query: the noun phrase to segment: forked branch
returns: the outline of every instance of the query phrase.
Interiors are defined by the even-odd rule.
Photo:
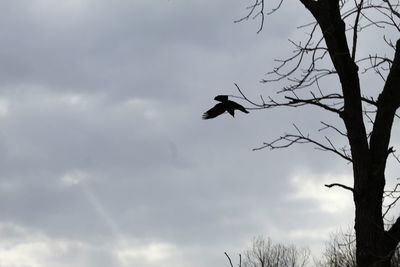
[[[263,146],[253,149],[254,151],[263,149],[268,148],[272,150],[277,149],[287,148],[295,144],[303,144],[310,143],[316,145],[316,149],[332,152],[337,155],[346,160],[352,162],[351,156],[346,153],[346,150],[342,149],[342,151],[336,148],[334,144],[330,140],[327,136],[325,138],[328,144],[324,144],[311,138],[307,134],[307,136],[302,133],[296,125],[293,126],[297,130],[297,134],[286,134],[280,137],[269,143],[265,142],[264,141]]]

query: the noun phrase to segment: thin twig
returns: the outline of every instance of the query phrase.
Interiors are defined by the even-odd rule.
[[[231,267],[233,267],[233,265],[231,259],[227,253],[228,252],[224,252],[224,253],[228,259]]]

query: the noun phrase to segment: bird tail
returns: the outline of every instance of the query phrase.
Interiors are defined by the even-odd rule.
[[[213,116],[206,112],[204,114],[203,112],[202,119],[205,120],[214,118],[217,116]]]

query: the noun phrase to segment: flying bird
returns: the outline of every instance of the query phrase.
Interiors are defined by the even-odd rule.
[[[226,110],[233,118],[235,110],[239,110],[245,113],[249,113],[243,106],[233,101],[229,100],[227,95],[219,95],[214,98],[214,100],[221,102],[219,103],[218,103],[212,108],[204,113],[202,117],[204,119],[211,119],[223,114]]]

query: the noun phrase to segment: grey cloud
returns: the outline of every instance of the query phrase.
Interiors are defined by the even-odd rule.
[[[6,115],[0,115],[0,212],[2,220],[43,233],[50,238],[93,244],[100,247],[79,251],[72,249],[60,259],[66,263],[82,257],[82,266],[114,266],[115,257],[103,252],[102,245],[113,242],[121,236],[144,244],[162,242],[175,246],[182,253],[181,266],[205,266],[226,264],[223,254],[224,249],[240,250],[252,236],[266,233],[288,239],[288,232],[302,228],[309,230],[318,227],[325,229],[342,220],[343,214],[325,214],[312,199],[287,200],[295,191],[291,179],[296,170],[303,168],[322,175],[327,172],[347,172],[346,167],[335,158],[316,152],[309,146],[298,146],[288,150],[251,152],[251,149],[275,138],[292,127],[292,122],[301,123],[303,129],[318,128],[319,114],[283,109],[239,114],[235,119],[225,116],[206,122],[201,120],[201,114],[214,104],[213,97],[218,94],[237,94],[232,83],[237,81],[251,97],[258,98],[260,93],[268,94],[276,89],[258,84],[276,54],[286,52],[284,44],[294,25],[271,18],[270,34],[256,35],[257,21],[233,25],[233,20],[245,12],[244,6],[225,2],[147,1],[72,1],[71,6],[53,7],[46,1],[2,3],[0,35],[5,37],[0,47],[0,98],[8,103]],[[295,15],[296,11],[288,7],[283,15]],[[304,236],[300,242],[315,242]],[[311,132],[323,138],[324,133]],[[295,21],[305,20],[302,14]],[[140,266],[152,265],[143,261]]]

